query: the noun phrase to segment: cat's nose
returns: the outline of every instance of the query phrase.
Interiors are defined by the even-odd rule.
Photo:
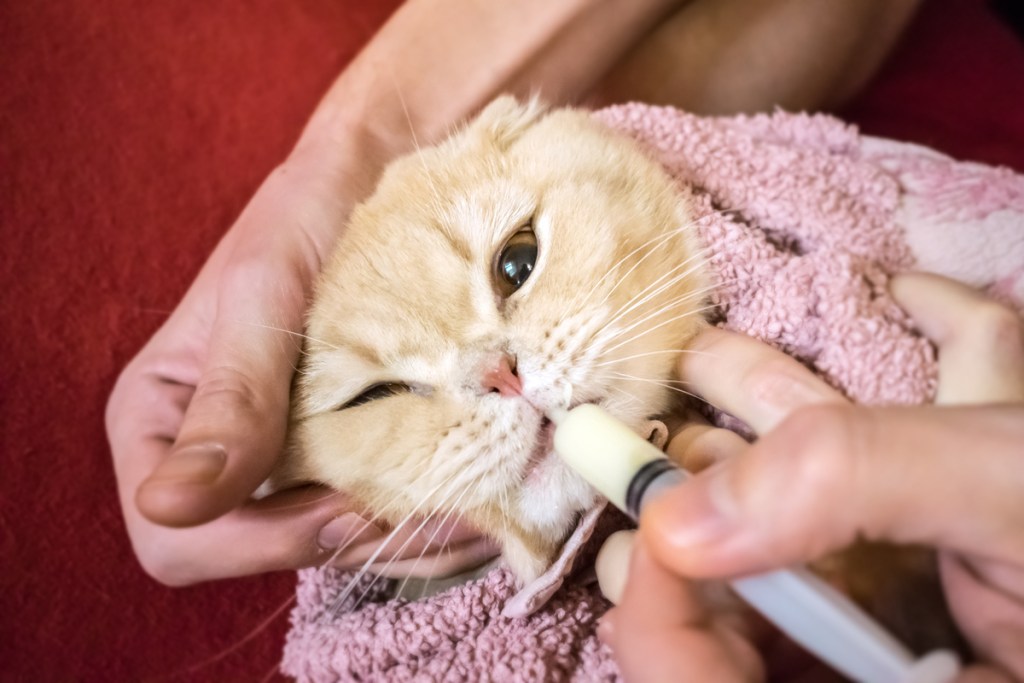
[[[515,359],[503,354],[495,360],[486,365],[481,378],[481,387],[484,392],[496,392],[505,397],[522,395],[522,383],[516,372],[516,366]]]

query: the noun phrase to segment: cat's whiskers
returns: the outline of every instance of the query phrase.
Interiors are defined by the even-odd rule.
[[[672,299],[661,303],[658,307],[651,310],[638,319],[631,321],[624,325],[615,325],[613,321],[606,322],[600,331],[600,342],[595,339],[595,343],[601,343],[601,355],[606,358],[610,357],[613,352],[635,340],[643,338],[644,334],[656,328],[641,328],[645,323],[653,319],[670,314],[680,309],[683,305],[695,300],[703,300],[704,291],[689,291],[679,295]],[[674,319],[691,315],[695,309],[691,307],[682,310]],[[699,310],[702,312],[708,308],[704,307]],[[633,331],[640,327],[640,331]]]
[[[645,304],[666,290],[684,281],[695,272],[706,265],[702,252],[684,260],[636,293],[626,300],[613,315],[608,322],[614,322],[636,308]],[[696,292],[705,293],[712,292],[730,283],[727,282],[716,281],[707,284],[698,290],[690,289],[689,292]],[[692,264],[693,259],[702,258],[699,263]]]
[[[318,504],[326,500],[336,497],[341,497],[342,494],[338,491],[328,489],[323,496],[318,497],[294,503],[288,505],[274,506],[274,511],[279,511],[295,509]],[[288,489],[283,489],[280,491],[274,491],[267,496],[268,497],[283,493]]]
[[[703,402],[711,404],[699,395],[672,385],[669,380],[662,380],[640,377],[625,373],[613,372],[608,375],[621,379],[646,383],[657,385],[670,390],[674,391]]]
[[[703,262],[692,265],[682,272],[677,272],[680,268],[684,268],[701,255],[695,255],[686,259],[661,275],[661,276],[627,300],[609,320],[607,324],[613,324],[633,310],[645,304],[665,291],[683,281],[697,270],[703,266]],[[710,285],[697,291],[703,293],[714,290],[717,285]]]
[[[437,215],[441,215],[443,206],[442,196],[438,189],[433,176],[424,156],[405,98],[397,84],[394,73],[391,71],[391,78],[409,130],[414,149],[431,191],[432,197],[432,208]],[[454,235],[446,222],[442,220],[435,223],[446,233],[448,238],[454,240]]]
[[[353,533],[346,536],[332,556],[321,565],[321,569],[326,569],[330,562],[334,561],[352,540],[377,521],[385,517],[392,505],[384,505],[379,508],[378,512],[364,522],[364,525]],[[439,489],[456,477],[454,473],[440,482],[431,490],[426,493],[423,498],[399,524],[393,527],[391,533],[378,545],[378,553],[383,546],[390,542],[405,524],[427,503],[432,495]],[[376,554],[367,563],[371,564],[376,558]]]
[[[668,354],[674,354],[701,355],[716,358],[721,357],[717,354],[706,351],[701,351],[690,349],[664,349],[639,353],[618,357],[596,363],[591,367],[598,368],[605,367],[621,363],[640,358]]]
[[[351,532],[345,536],[331,555],[322,562],[319,568],[321,570],[329,568],[330,563],[337,559],[340,554],[345,551],[350,543],[367,529],[386,517],[391,505],[384,505],[379,508],[377,512],[368,518],[364,519],[363,525]],[[410,516],[415,515],[415,512],[426,503],[430,496],[438,489],[445,484],[451,481],[456,476],[457,472],[454,472],[439,483],[435,489],[427,493],[423,501],[418,504]],[[392,530],[392,534],[396,533],[397,527]]]
[[[695,223],[691,223],[669,230],[664,233],[649,240],[635,249],[612,266],[606,272],[590,291],[591,293],[599,291],[599,285],[603,283],[605,277],[617,272],[618,268],[629,258],[636,254],[641,249],[647,248],[647,252],[637,259],[627,271],[623,273],[605,294],[602,300],[595,305],[599,306],[604,305],[611,296],[626,279],[662,246],[670,239],[692,228]],[[683,261],[683,265],[694,258],[703,257],[709,248],[702,248]],[[656,282],[649,286],[656,285]]]
[[[636,404],[640,400],[634,395],[633,395],[621,388],[616,386],[608,386],[609,389],[618,393],[625,397],[626,401],[626,405]]]
[[[431,521],[436,518],[437,511],[447,507],[448,511],[444,518],[440,521],[420,552],[416,561],[418,562],[432,546],[434,539],[450,518],[452,513],[456,510],[463,497],[470,489],[472,484],[476,483],[487,473],[481,473],[477,478],[466,483],[461,492],[454,500],[449,502],[443,498],[436,506],[438,509],[427,514],[419,525],[400,546],[391,555],[367,586],[356,601],[356,605],[362,602],[388,569],[394,564],[398,562],[401,555]],[[404,589],[408,581],[408,576],[403,581],[399,592]],[[367,570],[372,561],[372,557],[363,568]],[[453,529],[449,529],[448,538],[450,538]]]
[[[276,608],[260,623],[248,633],[227,647],[214,654],[184,668],[176,673],[171,673],[162,678],[169,680],[186,676],[192,675],[236,652],[243,646],[254,639],[264,631],[288,608],[297,601],[297,595],[292,595]]]
[[[606,278],[613,273],[629,258],[633,256],[642,249],[650,247],[649,251],[626,272],[605,296],[601,303],[605,303],[613,291],[649,256],[666,241],[677,234],[696,227],[701,222],[714,215],[724,215],[741,210],[737,209],[716,209],[692,220],[688,223],[655,236],[634,249],[610,267],[594,285],[588,293],[588,297],[597,291]],[[683,266],[694,258],[702,258],[711,252],[710,246],[704,246],[682,262]],[[641,290],[641,294],[651,286],[650,284],[645,290]]]
[[[616,327],[614,336],[620,337],[654,318],[658,317],[674,308],[695,300],[706,300],[705,296],[716,289],[716,285],[709,285],[703,288],[687,290],[671,299],[665,301],[642,316],[634,320],[624,327]],[[608,321],[605,326],[611,326],[624,316],[620,315]],[[714,308],[714,304],[710,304],[709,308]]]
[[[740,209],[715,209],[708,213],[693,219],[685,224],[653,237],[646,242],[635,248],[606,270],[605,274],[597,281],[588,293],[585,303],[593,293],[597,291],[606,278],[617,270],[625,261],[633,256],[642,249],[650,247],[649,251],[630,268],[606,294],[604,299],[598,305],[604,304],[613,291],[649,256],[662,246],[665,241],[687,230],[695,228],[698,224],[714,215],[723,215],[734,212]],[[710,247],[705,247],[698,250],[689,258],[683,264],[696,257],[702,257],[711,251]]]
[[[331,563],[337,559],[342,553],[348,549],[348,546],[366,530],[376,524],[374,523],[382,518],[382,513],[374,515],[368,519],[364,519],[363,524],[357,529],[351,530],[338,544],[337,548],[333,551],[331,555],[322,562],[319,568],[320,570],[329,568]]]
[[[440,499],[445,500],[451,492],[451,488],[459,483],[457,475],[465,473],[457,470],[428,492],[418,504],[394,527],[389,535],[381,541],[375,550],[350,581],[348,586],[335,600],[330,611],[332,615],[337,616],[337,611],[352,594],[357,583],[368,573],[369,569],[377,560],[391,541],[395,539],[397,535],[420,511],[437,492],[447,484],[448,488]],[[394,551],[389,563],[398,555],[425,526],[430,519],[432,513],[427,515],[398,550]],[[375,584],[376,578],[370,585]]]
[[[618,270],[621,266],[643,249],[650,247],[649,251],[627,271],[626,276],[630,273],[645,259],[666,241],[679,234],[694,224],[690,223],[685,225],[675,227],[662,233],[656,234],[646,241],[642,243],[613,263],[598,280],[588,294],[598,291],[605,280]],[[622,278],[620,278],[620,282],[614,285],[609,293],[614,291],[620,283]]]
[[[641,330],[632,336],[621,340],[613,346],[605,350],[606,354],[610,353],[625,345],[629,344],[665,326],[686,318],[692,316],[701,314],[709,310],[714,310],[718,306],[711,304],[700,308],[689,310],[660,322],[654,326],[645,328]],[[634,324],[616,334],[623,334],[636,326],[636,324]],[[665,311],[659,311],[660,314]],[[649,318],[653,316],[646,316]]]
[[[459,496],[449,504],[447,513],[444,516],[438,523],[423,547],[413,564],[413,567],[422,560],[428,550],[432,548],[435,540],[440,532],[451,519],[453,514],[455,514],[459,504],[465,494],[469,489],[468,485]],[[437,550],[439,551],[445,549],[451,537],[454,532],[455,526],[462,517],[462,513],[459,512],[453,525],[448,527],[448,532],[445,539]],[[403,592],[408,583],[410,576],[406,576],[399,586],[398,593]],[[431,513],[428,517],[433,517],[435,513]],[[385,565],[385,570],[390,564],[390,562]],[[360,599],[360,601],[365,598],[365,593]]]
[[[251,326],[279,332],[323,345],[333,350],[341,350],[341,348],[326,341],[321,339],[288,329],[256,322],[235,319],[233,322],[237,324]],[[300,347],[300,353],[308,354],[308,351]]]
[[[649,255],[654,252],[654,248],[643,257],[625,274],[618,280],[599,302],[593,304],[592,299],[596,293],[601,292],[601,287],[609,277],[613,275],[619,267],[638,252],[654,244],[659,245],[691,227],[694,222],[673,228],[662,233],[658,233],[623,256],[611,266],[582,294],[576,306],[567,308],[558,318],[554,326],[557,327],[565,323],[572,310],[584,310],[588,308],[604,306],[611,294],[632,271]]]
[[[583,344],[594,351],[593,355],[605,355],[610,350],[605,347],[629,331],[615,328],[615,323],[630,311],[637,298],[643,296],[643,291],[622,304],[621,309],[599,324],[597,328],[590,332],[588,340]],[[691,298],[713,290],[714,286],[710,285],[699,290],[690,290],[669,303],[674,306]],[[691,271],[687,270],[683,272],[672,275],[672,280],[664,284],[662,288],[671,286],[688,277]],[[691,259],[687,259],[682,265],[686,264]],[[645,297],[645,304],[649,299]]]

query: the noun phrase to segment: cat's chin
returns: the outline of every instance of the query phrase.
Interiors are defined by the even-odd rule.
[[[577,513],[590,508],[595,500],[594,490],[583,478],[566,465],[551,447],[533,460],[522,484],[517,499],[515,512],[525,527],[551,531],[545,536],[561,536],[564,532]]]
[[[530,455],[523,473],[522,487],[527,488],[543,484],[547,461],[558,456],[554,451],[554,433],[555,425],[546,417],[541,421],[534,450]]]

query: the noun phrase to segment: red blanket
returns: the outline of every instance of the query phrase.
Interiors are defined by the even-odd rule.
[[[325,86],[397,3],[393,2],[310,0],[302,2],[140,3],[123,0],[0,3],[0,222],[3,240],[0,252],[0,337],[4,344],[0,376],[0,679],[33,681],[256,680],[273,673],[280,657],[287,612],[274,613],[293,595],[294,575],[275,575],[172,591],[148,579],[135,562],[121,522],[102,422],[104,402],[118,371],[173,308],[211,248],[271,167],[283,157]],[[919,142],[957,156],[1024,169],[1024,43],[980,0],[931,0],[873,86],[840,115],[861,125],[866,133]]]

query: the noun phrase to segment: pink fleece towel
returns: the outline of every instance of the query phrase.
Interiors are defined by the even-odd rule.
[[[957,162],[925,148],[859,136],[856,130],[830,117],[780,113],[753,117],[701,118],[672,109],[633,104],[596,111],[595,118],[646,146],[693,198],[701,237],[711,248],[710,267],[719,284],[716,300],[725,318],[723,326],[761,338],[799,358],[852,399],[865,404],[923,403],[933,396],[936,373],[935,355],[929,343],[914,333],[885,290],[888,275],[911,269],[938,272],[983,288],[1020,309],[1024,303],[1024,178],[1004,169]],[[498,568],[483,578],[419,602],[385,601],[385,587],[372,588],[359,602],[368,579],[341,605],[335,602],[353,576],[332,570],[302,570],[282,670],[300,680],[477,681],[481,680],[568,681],[617,680],[618,674],[609,652],[595,637],[596,621],[608,606],[593,584],[571,577],[559,588],[572,566],[571,556],[535,591],[516,596],[509,572]],[[575,537],[570,556],[584,545],[589,527]]]

